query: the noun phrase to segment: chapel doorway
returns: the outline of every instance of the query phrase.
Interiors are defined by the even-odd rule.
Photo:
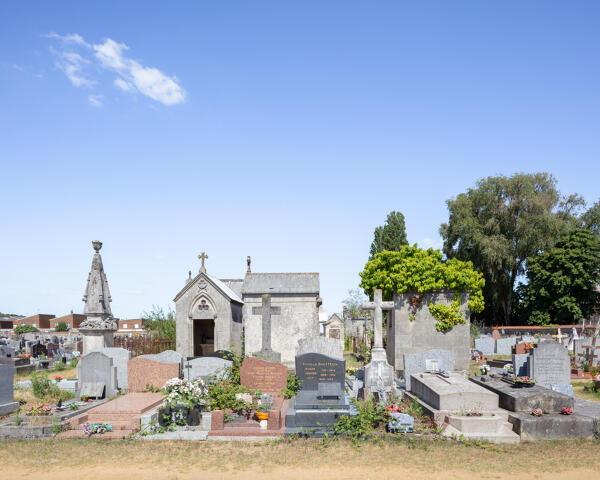
[[[214,353],[214,320],[210,319],[204,319],[200,320],[194,320],[193,325],[194,350],[193,355],[196,357],[209,355]]]

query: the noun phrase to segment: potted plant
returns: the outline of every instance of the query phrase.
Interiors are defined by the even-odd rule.
[[[259,421],[264,420],[268,420],[268,414],[270,407],[269,405],[265,404],[261,404],[257,406],[256,412],[256,416]]]

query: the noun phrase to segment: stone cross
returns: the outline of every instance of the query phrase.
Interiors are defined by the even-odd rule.
[[[262,307],[253,307],[252,315],[262,315],[262,350],[271,350],[271,315],[281,315],[281,307],[271,307],[271,298],[269,294],[264,294],[262,297]]]
[[[394,301],[382,301],[382,290],[377,288],[374,292],[374,301],[370,302],[365,302],[362,304],[362,308],[368,310],[373,310],[374,312],[373,316],[374,332],[374,342],[373,349],[383,349],[383,335],[382,331],[383,321],[383,310],[393,310],[394,306]]]
[[[192,367],[191,363],[188,362],[188,363],[183,367],[187,369],[187,376],[188,382],[190,379],[190,371]]]
[[[201,255],[198,255],[198,258],[201,259],[201,265],[200,272],[205,273],[206,273],[205,260],[209,258],[208,255],[207,256],[205,252],[202,252]]]
[[[259,355],[264,359],[270,361],[280,361],[280,355],[278,352],[274,352],[271,347],[271,315],[281,315],[281,307],[271,307],[271,296],[265,293],[262,297],[262,307],[253,307],[252,312],[253,315],[262,315],[262,348]]]

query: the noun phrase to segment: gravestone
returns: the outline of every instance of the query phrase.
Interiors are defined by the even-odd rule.
[[[371,350],[371,361],[364,368],[364,388],[363,386],[364,397],[367,398],[371,395],[375,395],[378,403],[383,404],[392,397],[394,385],[394,368],[388,363],[388,359],[386,351],[383,347],[383,311],[393,311],[395,304],[393,301],[383,301],[382,289],[375,289],[373,293],[373,301],[362,303],[363,310],[373,310],[373,328],[374,332],[373,347]]]
[[[414,418],[408,414],[400,413],[395,412],[390,414],[390,418],[387,426],[389,433],[412,433],[414,428]]]
[[[528,343],[536,342],[536,338],[532,336],[528,335],[523,335],[521,338],[521,342]]]
[[[493,355],[495,352],[495,341],[492,337],[486,336],[475,339],[475,349],[479,351],[485,355]]]
[[[14,401],[13,392],[14,372],[14,368],[12,365],[4,364],[0,364],[0,415],[5,415],[11,413],[19,407],[19,403]]]
[[[117,369],[113,364],[113,360],[102,352],[90,352],[79,360],[77,367],[78,388],[79,388],[78,396],[81,396],[82,391],[87,392],[92,386],[87,384],[96,384],[93,388],[94,395],[87,394],[91,396],[97,396],[96,394],[99,390],[98,384],[104,384],[104,392],[105,398],[118,395],[117,378]]]
[[[319,383],[335,383],[339,384],[343,391],[345,379],[345,360],[339,360],[332,357],[316,353],[306,353],[296,357],[295,366],[296,364],[296,374],[299,378],[301,390],[317,391]]]
[[[331,357],[339,360],[343,360],[343,344],[336,340],[320,336],[319,337],[307,338],[299,340],[297,350],[296,357],[309,353],[317,353]]]
[[[549,388],[553,384],[566,385],[570,384],[570,358],[566,346],[553,342],[542,342],[530,351],[529,358],[531,377],[535,379],[538,385]]]
[[[524,353],[522,354],[512,354],[513,371],[514,376],[530,376],[529,365],[529,354]]]
[[[310,436],[321,436],[332,433],[334,424],[344,415],[352,415],[349,402],[344,392],[345,374],[345,361],[317,353],[306,353],[296,356],[295,362],[296,372],[300,385],[297,395],[291,399],[286,416],[286,434],[299,433],[306,433]]]
[[[116,348],[109,347],[96,350],[113,359],[113,364],[117,370],[117,387],[124,391],[128,391],[128,386],[127,363],[131,357],[131,352],[122,348]]]
[[[278,394],[287,387],[287,367],[279,363],[270,362],[254,357],[249,357],[244,360],[240,369],[240,383],[251,390],[260,390],[267,393],[273,393]]]
[[[227,369],[231,367],[233,363],[232,361],[223,359],[218,357],[199,357],[190,360],[184,364],[185,376],[189,380],[196,378],[208,379],[212,377],[221,378],[227,375]]]
[[[162,363],[182,363],[182,355],[176,351],[170,350],[166,350],[162,352],[157,354],[147,354],[138,356],[141,358],[145,358],[156,361]]]
[[[170,363],[160,362],[147,358],[137,357],[127,361],[129,392],[142,392],[146,390],[146,386],[150,385],[155,388],[163,388],[166,382],[173,378],[179,378],[181,365],[180,363]]]
[[[404,355],[404,376],[406,384],[406,390],[411,392],[411,375],[429,371],[439,371],[452,372],[454,369],[454,357],[453,352],[445,350],[433,349],[424,352]]]
[[[512,355],[512,346],[516,344],[516,337],[512,336],[514,337],[501,338],[496,341],[496,355]]]
[[[37,358],[43,355],[47,357],[47,348],[43,344],[37,343],[31,346],[31,356],[35,358]]]

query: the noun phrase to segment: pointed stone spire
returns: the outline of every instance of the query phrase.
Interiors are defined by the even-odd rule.
[[[93,241],[92,244],[95,251],[92,262],[91,271],[89,272],[83,300],[85,302],[84,311],[88,318],[81,324],[80,329],[101,329],[116,330],[116,323],[112,318],[112,314],[110,306],[111,298],[107,278],[103,268],[102,259],[99,252],[103,244],[99,241]]]

